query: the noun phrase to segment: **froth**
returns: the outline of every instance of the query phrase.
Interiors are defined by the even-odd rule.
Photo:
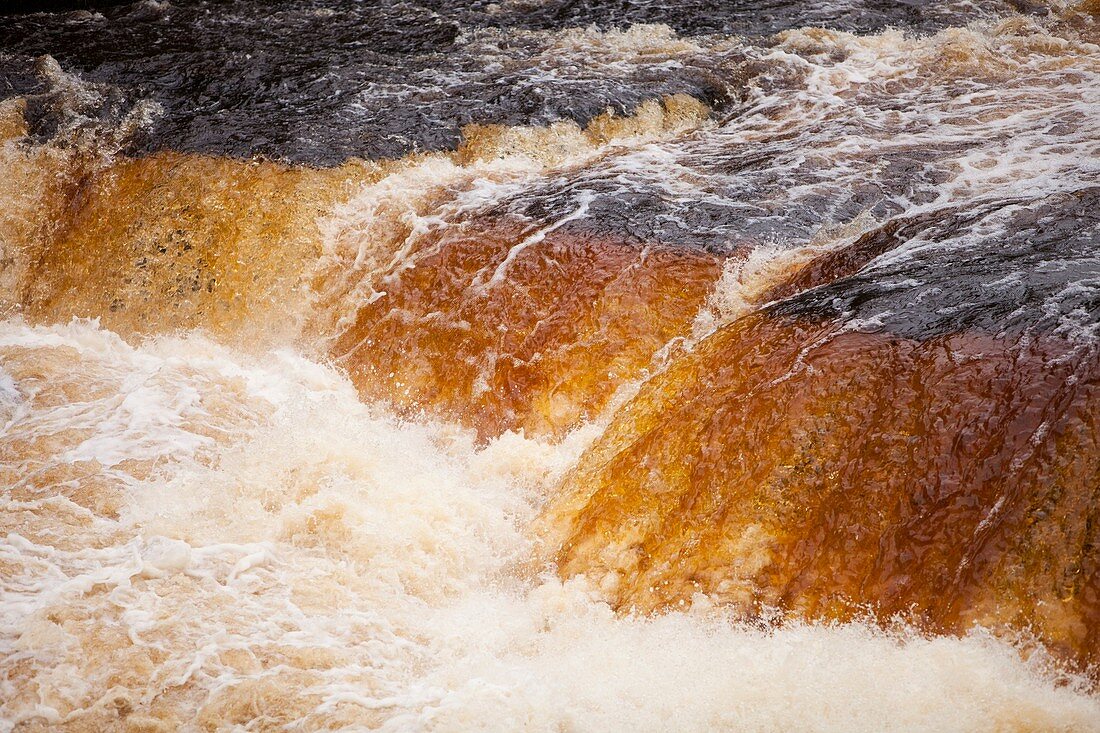
[[[478,450],[469,434],[451,426],[406,424],[357,401],[353,387],[336,372],[285,351],[264,364],[193,336],[129,345],[89,322],[45,329],[10,322],[3,327],[4,395],[19,394],[2,436],[6,468],[31,457],[30,435],[53,446],[34,460],[47,463],[88,439],[115,446],[107,465],[89,454],[62,483],[40,465],[3,504],[3,593],[0,600],[3,729],[144,730],[255,728],[421,730],[908,730],[1095,730],[1100,707],[1081,680],[1060,675],[1037,653],[1025,662],[1014,647],[977,631],[962,638],[929,638],[903,628],[883,631],[869,625],[745,624],[698,596],[690,608],[655,618],[617,616],[581,576],[567,582],[529,570],[530,542],[524,530],[546,493],[592,436],[581,433],[555,447],[509,434]],[[180,437],[149,466],[148,440]],[[107,511],[95,498],[120,493]]]

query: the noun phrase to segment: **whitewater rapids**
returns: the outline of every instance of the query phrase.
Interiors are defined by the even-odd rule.
[[[1018,649],[977,629],[962,638],[930,637],[901,626],[738,623],[700,598],[689,609],[648,618],[615,615],[579,578],[566,582],[524,564],[532,549],[524,531],[548,490],[599,428],[591,425],[554,447],[509,433],[478,450],[469,433],[449,425],[404,423],[358,400],[353,386],[336,371],[284,350],[261,361],[232,352],[200,336],[152,339],[135,346],[88,321],[38,328],[11,319],[0,326],[0,401],[5,479],[14,484],[2,507],[0,626],[0,730],[105,730],[128,708],[123,730],[670,730],[1096,730],[1100,707],[1086,680],[1062,674],[1039,651],[1023,660]]]
[[[1092,4],[879,1],[652,4],[574,2],[280,2],[144,2],[110,10],[0,18],[0,209],[0,733],[111,731],[762,731],[1098,731],[1096,486],[1100,465],[1100,113],[1100,23]]]

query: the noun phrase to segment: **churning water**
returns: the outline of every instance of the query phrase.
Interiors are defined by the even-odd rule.
[[[841,1],[420,3],[149,0],[0,16],[0,406],[0,731],[466,731],[1100,731],[1100,24],[1095,3]]]

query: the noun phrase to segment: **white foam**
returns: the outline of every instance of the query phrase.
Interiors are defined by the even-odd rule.
[[[579,435],[557,447],[510,434],[477,451],[471,436],[451,426],[403,424],[356,401],[352,387],[338,373],[286,353],[278,364],[236,355],[197,336],[152,341],[134,349],[89,322],[48,329],[8,322],[0,330],[0,351],[18,388],[28,391],[19,366],[34,362],[49,378],[2,440],[50,433],[61,443],[94,439],[117,455],[143,455],[164,431],[214,436],[214,445],[177,439],[167,460],[145,478],[106,468],[91,475],[125,494],[119,514],[72,510],[3,500],[0,520],[23,529],[0,540],[3,592],[0,596],[0,730],[22,721],[107,723],[121,708],[201,727],[248,730],[250,721],[295,729],[633,731],[696,730],[1097,730],[1100,704],[1081,680],[1059,675],[1038,653],[1025,662],[1017,649],[978,630],[963,638],[930,638],[904,628],[886,631],[865,624],[768,626],[738,623],[700,596],[691,609],[653,618],[617,617],[580,578],[567,582],[524,568],[532,548],[524,530],[546,493],[592,436]],[[54,390],[83,384],[96,422],[93,436],[66,437],[52,410],[34,407]],[[116,393],[152,383],[159,395],[127,406]],[[35,489],[42,502],[64,490],[48,484]],[[55,359],[79,347],[77,362]],[[59,454],[34,459],[57,463]]]

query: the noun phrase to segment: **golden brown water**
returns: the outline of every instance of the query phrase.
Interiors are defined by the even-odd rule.
[[[133,335],[200,326],[227,337],[247,329],[257,338],[256,329],[276,331],[271,337],[294,335],[295,318],[308,283],[304,270],[321,255],[316,219],[348,194],[353,184],[365,176],[356,164],[334,169],[291,168],[273,163],[245,163],[201,156],[161,153],[151,157],[113,162],[110,166],[81,175],[67,195],[67,209],[56,230],[30,260],[20,300],[23,313],[34,320],[63,320],[73,316],[98,318],[112,330]],[[96,288],[82,287],[93,280]]]
[[[937,630],[961,631],[975,623],[1028,630],[1082,663],[1094,662],[1098,626],[1096,357],[1065,353],[1060,345],[1040,342],[1024,346],[963,333],[922,342],[854,333],[833,335],[823,326],[751,316],[723,329],[641,392],[584,458],[550,506],[547,522],[564,535],[558,561],[564,572],[594,574],[616,608],[647,610],[683,604],[700,592],[755,614],[771,606],[814,618],[847,619],[870,610],[883,617],[900,615]]]
[[[355,51],[381,74],[345,108],[336,103],[361,59],[333,40],[330,88],[287,60],[286,78],[319,85],[316,99],[249,76],[222,111],[202,107],[209,88],[175,87],[158,53],[126,62],[148,77],[149,105],[110,89],[132,71],[92,34],[83,60],[35,61],[44,85],[0,103],[0,687],[0,731],[343,730],[1100,730],[1095,665],[1100,664],[1100,252],[1100,48],[1088,5],[1027,16],[996,7],[967,27],[951,27],[963,6],[913,11],[912,30],[854,34],[757,19],[773,37],[738,40],[722,18],[613,29],[583,2],[601,27],[540,27],[543,9],[486,11],[440,60],[450,11],[392,19],[399,47]],[[171,43],[208,21],[188,6],[141,6],[120,25]],[[255,45],[259,71],[288,50],[275,29]],[[203,31],[222,39],[253,10],[243,1]],[[309,27],[335,17],[311,7],[272,21]],[[42,38],[5,41],[21,50],[73,31],[40,18]],[[571,93],[582,114],[556,113]],[[271,113],[269,132],[247,115]]]
[[[334,346],[334,353],[365,396],[391,400],[406,411],[428,408],[476,428],[484,438],[523,428],[528,435],[558,435],[598,416],[618,386],[639,374],[658,350],[671,339],[685,335],[720,271],[720,263],[714,256],[658,248],[640,250],[634,245],[584,237],[547,235],[473,221],[469,238],[451,235],[446,242],[429,244],[435,251],[418,258],[415,268],[382,279],[388,296],[362,308]],[[516,246],[524,249],[514,257],[510,256]]]

